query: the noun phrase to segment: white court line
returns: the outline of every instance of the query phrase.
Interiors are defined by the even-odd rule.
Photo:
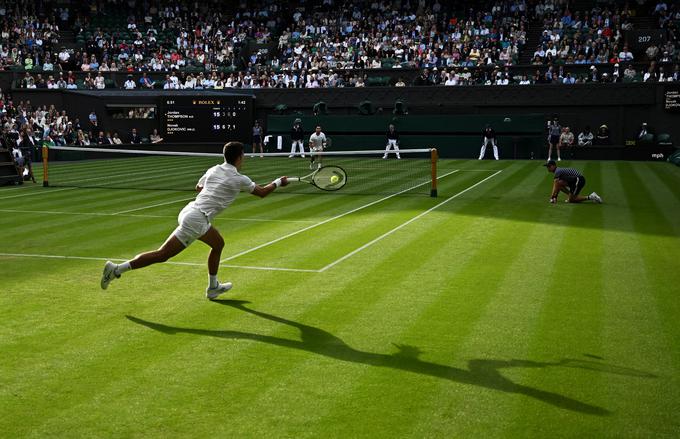
[[[35,210],[13,209],[0,209],[0,212],[9,213],[24,213],[67,215],[98,216],[114,216],[136,218],[177,218],[177,215],[163,215],[141,214],[123,214],[105,213],[83,212],[51,211]],[[237,218],[221,217],[217,216],[213,221],[227,221],[250,222],[270,222],[293,223],[300,223],[307,224],[315,221],[310,220],[286,220],[259,218]]]
[[[276,243],[306,231],[317,227],[345,216],[371,206],[396,196],[412,190],[417,187],[431,183],[428,181],[382,198],[372,202],[335,216],[283,236],[249,249],[223,259],[220,262],[228,261]],[[436,178],[439,179],[457,172],[459,170],[454,170]]]
[[[121,258],[86,257],[82,256],[54,255],[17,253],[16,253],[0,253],[0,256],[14,257],[33,258],[64,259],[86,260],[95,261],[117,261],[122,262],[126,260]],[[304,269],[280,267],[250,266],[245,266],[224,264],[220,264],[221,267],[232,268],[270,271],[304,272],[305,273],[318,273],[320,270],[310,269]],[[186,266],[205,266],[207,263],[178,262],[168,261],[163,264]]]
[[[498,171],[495,169],[459,169],[460,172],[493,172]]]
[[[37,190],[30,193],[24,193],[24,194],[8,196],[4,197],[0,197],[0,200],[20,197],[49,194],[56,192],[77,189],[74,187],[70,187],[68,188],[57,189],[41,190],[39,191]]]
[[[356,254],[395,232],[433,211],[443,205],[465,193],[501,173],[503,170],[500,170],[469,187],[459,192],[416,216],[383,234],[369,242],[347,254],[333,262],[320,269],[319,272],[323,272]]]
[[[111,215],[120,215],[133,212],[152,208],[176,203],[185,201],[192,200],[196,197],[193,196],[192,197],[179,199],[161,203],[141,207],[122,211],[112,213]]]

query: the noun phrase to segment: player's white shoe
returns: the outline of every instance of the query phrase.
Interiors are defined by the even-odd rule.
[[[594,192],[590,194],[588,198],[598,204],[602,203],[602,198],[596,193]]]
[[[213,300],[222,294],[230,290],[233,286],[231,282],[227,282],[225,283],[219,283],[217,287],[212,288],[208,287],[206,290],[206,296],[209,300]]]
[[[106,290],[110,282],[114,279],[120,277],[120,275],[117,275],[115,272],[117,265],[110,261],[106,261],[101,280],[100,285],[102,289]]]

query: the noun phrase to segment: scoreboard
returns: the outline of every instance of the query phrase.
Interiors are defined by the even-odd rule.
[[[671,112],[680,112],[680,87],[676,87],[668,86],[664,91],[664,110]]]
[[[161,109],[161,127],[164,140],[168,142],[219,143],[233,140],[250,143],[252,139],[252,128],[254,123],[253,108],[253,97],[246,95],[225,95],[223,96],[203,96],[199,97],[187,96],[181,96],[163,97]]]

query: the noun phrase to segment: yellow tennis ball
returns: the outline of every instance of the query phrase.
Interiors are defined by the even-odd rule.
[[[337,183],[340,179],[337,175],[332,175],[330,178],[330,182],[333,184]]]

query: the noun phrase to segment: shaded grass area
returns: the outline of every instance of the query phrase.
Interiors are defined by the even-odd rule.
[[[595,190],[605,198],[605,205],[549,205],[550,175],[535,162],[442,162],[442,169],[467,169],[440,180],[440,199],[423,196],[394,197],[230,261],[234,264],[319,269],[501,169],[501,173],[320,274],[225,268],[220,272],[235,283],[232,297],[210,303],[201,296],[207,278],[204,265],[161,265],[129,273],[103,293],[98,286],[102,261],[0,256],[0,353],[0,431],[9,437],[79,436],[386,437],[546,436],[677,437],[680,427],[676,414],[680,401],[680,345],[677,258],[680,241],[678,170],[664,164],[576,162],[589,179],[586,191]],[[7,233],[0,245],[0,252],[125,258],[158,245],[175,225],[175,215],[186,201],[151,207],[187,193],[90,189],[59,190],[27,187],[0,191],[0,225]],[[282,191],[264,200],[243,196],[215,222],[226,236],[225,258],[377,200],[383,195],[287,194]],[[195,244],[176,261],[203,264],[207,249]],[[140,208],[126,216],[113,213]]]

